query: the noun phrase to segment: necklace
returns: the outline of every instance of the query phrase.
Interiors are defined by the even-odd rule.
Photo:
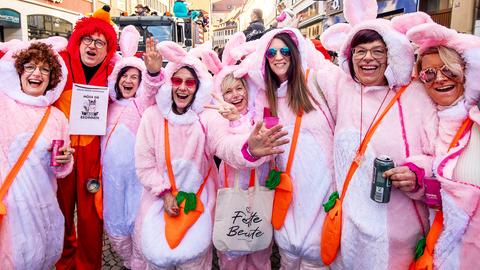
[[[361,105],[360,110],[361,108],[360,115],[360,126],[359,145],[360,145],[362,141],[362,137],[363,131],[362,132],[363,124],[363,96],[364,88],[362,84],[361,89]],[[380,110],[382,107],[387,97],[391,90],[391,88],[389,88],[381,103],[376,112],[374,116],[374,117],[370,123],[366,133],[368,133],[376,119]]]

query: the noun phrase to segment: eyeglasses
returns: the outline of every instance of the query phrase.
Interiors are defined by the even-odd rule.
[[[180,86],[184,81],[185,83],[185,85],[189,88],[193,88],[195,87],[197,83],[196,80],[192,79],[188,79],[184,80],[178,77],[172,77],[171,80],[172,85],[176,87],[176,86]]]
[[[370,55],[375,59],[381,59],[385,57],[387,53],[387,49],[383,47],[375,47],[370,49],[360,48],[355,48],[352,50],[353,58],[357,60],[361,60],[365,58],[368,52],[370,52]]]
[[[269,60],[270,59],[274,58],[277,54],[278,51],[280,51],[281,55],[284,57],[289,57],[291,56],[291,52],[289,48],[288,47],[284,47],[279,49],[275,48],[269,48],[266,52],[266,56]]]
[[[88,46],[89,45],[93,42],[94,42],[94,46],[99,49],[103,48],[106,44],[107,43],[99,39],[93,39],[93,38],[89,36],[86,36],[82,38],[82,42],[86,45]]]
[[[459,77],[445,65],[441,66],[443,67],[437,68],[427,68],[419,72],[419,78],[423,83],[428,84],[433,82],[437,77],[438,71],[439,71],[445,76],[449,79],[454,80],[455,80]]]
[[[28,73],[34,73],[34,72],[37,68],[39,69],[41,74],[45,75],[49,75],[51,71],[48,67],[40,66],[38,66],[34,64],[25,64],[23,67],[25,72]]]

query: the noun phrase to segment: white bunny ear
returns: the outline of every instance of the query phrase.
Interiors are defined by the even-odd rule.
[[[342,46],[346,41],[349,34],[352,29],[351,25],[344,23],[338,23],[331,26],[321,34],[320,38],[321,42],[325,49],[332,51],[339,52]]]
[[[246,56],[254,52],[256,49],[259,43],[259,39],[251,41],[245,43],[231,51],[230,52],[231,57],[236,60],[236,61],[241,60]]]
[[[223,64],[222,63],[218,57],[217,53],[212,50],[207,50],[209,51],[203,51],[201,55],[202,61],[207,67],[209,70],[215,74],[219,73],[222,69],[223,68]]]
[[[129,57],[134,56],[138,49],[138,43],[140,36],[140,34],[136,28],[132,25],[127,25],[122,31],[120,37],[119,43],[121,52],[123,57]]]
[[[38,42],[40,42],[44,43],[48,45],[51,45],[53,50],[59,52],[65,50],[67,46],[68,42],[68,40],[63,37],[57,36],[53,36],[48,38],[38,40]]]
[[[187,52],[180,46],[176,43],[172,41],[163,41],[158,44],[157,43],[157,48],[162,56],[167,60],[170,62],[173,62],[178,63],[182,61],[187,54]]]
[[[345,18],[350,24],[354,25],[367,20],[374,20],[377,16],[378,6],[376,0],[343,0],[344,8],[343,12]]]
[[[197,58],[201,58],[203,53],[212,49],[212,44],[210,40],[202,44],[198,45],[195,47],[189,50],[188,54],[192,56]]]
[[[447,44],[450,40],[454,40],[457,35],[456,31],[434,23],[428,23],[426,24],[418,25],[410,29],[406,34],[409,39],[413,42],[421,47],[435,46],[439,45],[443,45]]]
[[[238,55],[238,53],[235,58],[233,54],[240,46],[241,46],[246,43],[246,38],[243,32],[236,32],[238,33],[234,34],[226,44],[222,55],[222,62],[227,65],[233,65],[240,59],[237,59]]]
[[[394,28],[401,33],[406,34],[407,31],[413,27],[417,25],[428,23],[433,23],[433,21],[429,15],[423,12],[416,12],[412,13],[408,13],[398,16],[394,17],[391,21]]]

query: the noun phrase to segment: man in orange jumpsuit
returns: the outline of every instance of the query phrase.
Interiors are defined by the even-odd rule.
[[[99,183],[100,173],[100,136],[71,135],[71,144],[75,149],[74,159],[75,163],[72,173],[65,178],[58,181],[58,191],[57,195],[60,207],[65,217],[65,236],[62,256],[56,265],[56,270],[71,269],[86,270],[101,269],[102,259],[102,244],[103,226],[101,204],[101,191],[96,193],[92,190],[87,189],[88,184]],[[55,105],[69,118],[73,83],[86,84],[98,86],[107,86],[107,79],[114,66],[113,60],[117,46],[117,35],[110,22],[109,7],[106,6],[95,12],[92,17],[85,17],[78,20],[69,41],[66,51],[60,52],[69,70],[67,83],[61,96]],[[77,208],[77,231],[75,227],[74,220],[75,204]]]

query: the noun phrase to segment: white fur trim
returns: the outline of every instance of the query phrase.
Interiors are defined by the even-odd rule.
[[[144,94],[145,90],[144,83],[147,73],[146,68],[144,62],[140,59],[136,57],[132,56],[133,57],[126,57],[116,62],[115,66],[111,74],[109,75],[108,80],[109,96],[113,101],[117,101],[115,89],[115,84],[119,74],[120,70],[126,67],[132,67],[136,68],[140,71],[142,76],[142,80],[139,85],[135,97],[139,97]]]
[[[376,18],[378,9],[377,2],[376,0],[343,0],[343,11],[345,19],[351,24],[354,25],[364,21],[370,20],[374,20]]]

